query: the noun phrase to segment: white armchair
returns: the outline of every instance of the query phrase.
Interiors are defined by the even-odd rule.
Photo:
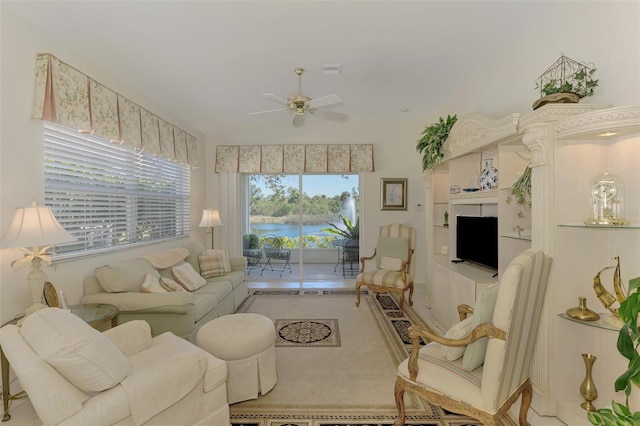
[[[77,316],[57,308],[45,308],[27,317],[21,327],[10,325],[0,328],[0,344],[23,388],[27,393],[38,416],[45,425],[165,425],[170,424],[193,425],[229,425],[229,410],[226,397],[227,362],[218,359],[185,340],[167,332],[152,339],[149,324],[139,320],[131,321],[102,333],[92,328]]]
[[[534,351],[539,321],[543,304],[551,260],[541,251],[529,249],[517,256],[506,269],[499,284],[483,290],[478,298],[471,321],[465,320],[455,326],[443,337],[435,334],[423,327],[411,326],[408,331],[414,345],[410,357],[399,365],[395,388],[396,403],[398,410],[398,419],[395,425],[404,425],[405,416],[404,395],[405,391],[413,392],[431,403],[457,413],[465,414],[481,421],[483,425],[497,425],[499,420],[516,400],[522,395],[519,417],[519,425],[527,425],[527,413],[532,399],[532,387],[529,375],[531,357]],[[419,343],[421,337],[432,341],[422,348]]]

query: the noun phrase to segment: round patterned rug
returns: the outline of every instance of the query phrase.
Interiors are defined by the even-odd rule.
[[[307,347],[311,346],[336,347],[340,347],[340,340],[337,319],[277,319],[275,322],[276,333],[277,337],[276,342],[276,347]]]

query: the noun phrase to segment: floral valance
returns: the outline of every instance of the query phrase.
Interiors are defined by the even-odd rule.
[[[373,145],[369,144],[352,144],[332,145],[327,144],[323,145],[221,145],[217,147],[216,156],[216,172],[245,173],[344,173],[355,172],[370,172],[374,170]]]
[[[33,117],[57,123],[119,143],[194,167],[198,166],[197,140],[194,136],[174,126],[138,105],[97,82],[86,75],[49,54],[38,54],[36,58],[35,83],[35,95]]]

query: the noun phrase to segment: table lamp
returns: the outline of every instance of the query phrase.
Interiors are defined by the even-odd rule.
[[[214,249],[214,227],[218,227],[223,226],[220,217],[218,210],[208,209],[204,209],[201,222],[200,221],[199,227],[206,227],[209,229],[206,231],[211,233],[211,248]]]
[[[76,241],[59,223],[48,206],[38,206],[34,200],[31,207],[17,208],[12,222],[8,230],[2,239],[1,244],[2,248],[22,248],[26,253],[25,257],[13,261],[11,267],[18,269],[30,261],[32,269],[27,276],[28,283],[32,301],[32,305],[26,309],[25,316],[46,307],[42,302],[44,284],[47,280],[46,274],[40,269],[42,263],[51,264],[50,254],[56,254],[50,251],[53,245]]]

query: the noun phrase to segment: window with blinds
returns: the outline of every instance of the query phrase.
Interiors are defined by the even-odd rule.
[[[56,252],[64,257],[71,257],[133,245],[190,235],[190,166],[180,164],[87,134],[49,122],[44,122],[44,160],[45,204],[50,206],[59,222],[78,241],[56,247]]]

